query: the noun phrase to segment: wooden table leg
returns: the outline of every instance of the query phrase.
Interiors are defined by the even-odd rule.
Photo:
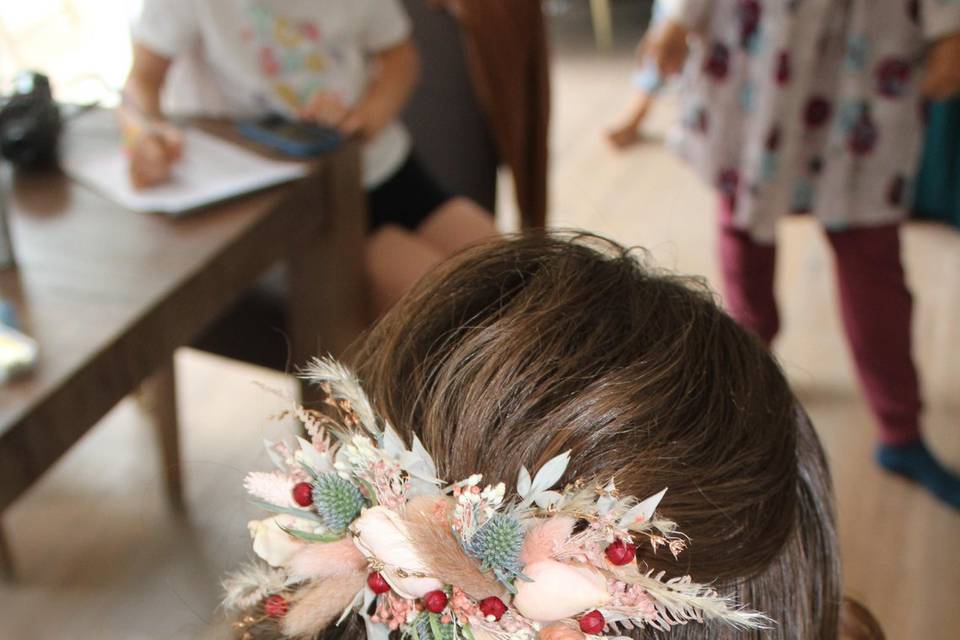
[[[338,358],[345,358],[349,347],[365,328],[368,320],[367,292],[363,256],[366,227],[366,206],[359,173],[359,159],[354,148],[343,151],[355,155],[352,162],[330,163],[318,185],[324,220],[324,228],[318,236],[297,239],[288,264],[290,299],[289,313],[293,362],[295,366],[303,366],[314,356],[330,354]],[[301,392],[305,401],[312,399],[310,389],[301,384]]]
[[[170,505],[176,512],[182,512],[185,507],[183,493],[176,397],[174,364],[172,358],[142,384],[140,398],[155,431],[160,450],[166,491]]]
[[[15,573],[12,554],[8,544],[2,526],[0,522],[0,581],[11,582],[15,579]]]
[[[612,48],[613,38],[613,30],[610,4],[609,0],[590,0],[592,21],[596,46],[599,51],[608,51]]]

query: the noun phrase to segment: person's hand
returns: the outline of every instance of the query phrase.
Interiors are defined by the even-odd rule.
[[[393,116],[386,104],[374,97],[367,97],[353,108],[349,108],[337,95],[326,92],[317,92],[297,115],[304,120],[337,129],[344,137],[355,137],[361,140],[369,140],[390,123]]]
[[[128,143],[129,157],[129,176],[135,189],[142,189],[160,184],[169,180],[174,166],[182,157],[183,141],[181,132],[170,124],[160,123],[143,129],[131,137]]]
[[[339,128],[342,134],[348,137],[356,137],[364,141],[372,139],[393,120],[394,115],[385,101],[372,97],[368,97],[360,102],[344,119]]]
[[[338,130],[351,111],[339,94],[327,91],[316,91],[296,115],[302,120],[319,124]]]
[[[679,72],[682,68],[686,60],[688,52],[688,30],[680,23],[674,20],[667,20],[641,44],[644,53],[652,56],[656,62],[660,75],[665,78]]]
[[[942,100],[960,93],[960,32],[938,40],[931,48],[928,54],[925,73],[921,87],[923,94],[927,97],[934,100]]]

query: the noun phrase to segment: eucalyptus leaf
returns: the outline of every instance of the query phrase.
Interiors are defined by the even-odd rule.
[[[371,506],[376,506],[379,504],[374,487],[367,481],[361,478],[356,478],[360,483],[366,490],[368,495],[366,496],[370,502]]]
[[[270,512],[291,515],[301,519],[308,520],[323,524],[322,518],[317,514],[307,510],[288,507],[284,507],[263,501],[259,500],[250,500],[250,503]]]
[[[310,542],[318,542],[329,543],[338,541],[344,538],[344,534],[317,534],[288,528],[278,524],[277,526],[286,533],[297,538]]]
[[[625,513],[619,520],[618,525],[622,527],[629,527],[634,524],[650,522],[659,504],[667,491],[666,487],[658,493],[645,499]]]
[[[311,479],[315,481],[319,481],[320,475],[313,469],[302,461],[299,461],[299,464],[302,469],[307,472]]]
[[[301,437],[297,436],[300,448],[295,456],[301,464],[305,464],[309,466],[318,474],[326,474],[334,471],[333,465],[327,456],[321,453],[314,447],[312,443]]]
[[[287,470],[286,460],[275,450],[275,446],[277,443],[268,439],[264,438],[263,443],[267,453],[272,463],[280,470],[286,472]]]
[[[565,472],[570,460],[570,450],[553,458],[544,464],[533,479],[531,489],[537,493],[550,489],[558,482]]]
[[[441,631],[438,614],[430,612],[428,615],[429,624],[434,640],[440,640],[443,636],[441,635]]]
[[[437,472],[436,465],[432,457],[426,449],[416,434],[414,434],[411,450],[421,461],[427,470],[426,474],[430,476],[433,480],[439,484],[440,480],[436,480]]]
[[[381,447],[386,454],[392,457],[399,457],[406,449],[403,441],[390,424],[386,423],[381,440],[382,440]]]
[[[518,495],[523,498],[526,498],[531,488],[531,477],[526,467],[522,466],[519,472],[516,489]]]

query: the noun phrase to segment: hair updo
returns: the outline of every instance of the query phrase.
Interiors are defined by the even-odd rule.
[[[567,477],[615,479],[622,492],[645,497],[669,487],[660,509],[690,537],[690,549],[675,560],[668,554],[640,553],[640,565],[703,580],[777,621],[773,630],[746,632],[719,625],[689,625],[666,632],[633,632],[642,638],[744,638],[837,639],[842,591],[829,474],[819,440],[769,351],[723,312],[702,280],[663,273],[647,266],[628,250],[596,236],[549,235],[507,239],[475,248],[427,277],[367,335],[354,359],[360,376],[383,415],[403,433],[416,432],[437,462],[440,477],[454,478],[482,472],[488,481],[515,478],[521,465],[534,469],[564,450],[573,450]]]

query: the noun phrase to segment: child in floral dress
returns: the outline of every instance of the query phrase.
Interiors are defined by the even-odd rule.
[[[944,502],[960,508],[960,478],[937,461],[922,443],[919,421],[921,399],[910,346],[912,302],[900,258],[899,226],[906,214],[923,131],[922,97],[940,99],[960,91],[960,0],[680,0],[651,43],[662,74],[683,70],[683,127],[676,141],[680,152],[719,193],[719,252],[729,312],[769,344],[780,328],[773,288],[776,221],[786,212],[809,212],[822,222],[835,255],[840,305],[844,327],[867,399],[880,425],[879,465],[921,483]]]

